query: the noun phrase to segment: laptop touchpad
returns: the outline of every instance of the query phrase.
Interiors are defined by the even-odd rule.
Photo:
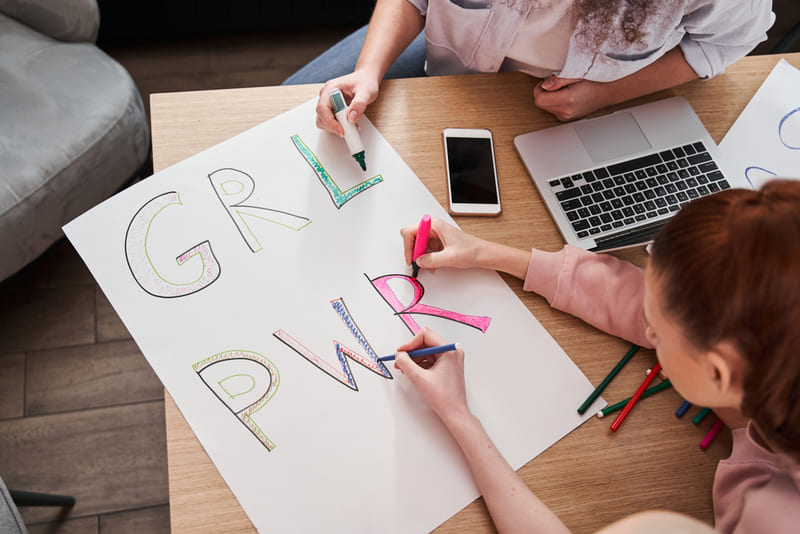
[[[574,127],[582,143],[593,161],[599,163],[630,154],[651,148],[651,145],[631,113],[623,112],[583,122],[575,123]]]

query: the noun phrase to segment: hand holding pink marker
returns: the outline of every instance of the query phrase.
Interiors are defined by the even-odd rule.
[[[412,275],[415,279],[418,275],[420,267],[416,262],[417,258],[425,253],[427,250],[430,232],[431,222],[431,215],[425,214],[422,218],[419,224],[412,255]]]

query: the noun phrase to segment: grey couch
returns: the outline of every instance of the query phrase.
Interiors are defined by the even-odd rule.
[[[2,479],[0,477],[0,532],[4,534],[26,534],[27,530],[16,506],[11,496]]]
[[[150,141],[146,118],[140,95],[125,69],[94,45],[99,26],[99,11],[95,0],[0,0],[0,280],[6,279],[38,256],[63,235],[61,226],[114,193],[148,160]]]

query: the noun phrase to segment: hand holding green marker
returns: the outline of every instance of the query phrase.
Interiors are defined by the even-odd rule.
[[[363,171],[366,171],[364,146],[355,124],[349,121],[346,116],[347,108],[343,95],[339,89],[334,89],[329,96],[335,117],[342,127],[344,132],[344,138],[349,150],[353,157],[359,164]]]

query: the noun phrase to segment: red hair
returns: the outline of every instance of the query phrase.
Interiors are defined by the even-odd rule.
[[[800,456],[800,181],[774,180],[757,191],[740,189],[728,190],[698,199],[684,206],[658,234],[652,246],[650,264],[661,282],[664,310],[681,325],[688,339],[700,349],[707,350],[720,342],[732,342],[746,361],[742,409],[768,441],[794,457]]]

